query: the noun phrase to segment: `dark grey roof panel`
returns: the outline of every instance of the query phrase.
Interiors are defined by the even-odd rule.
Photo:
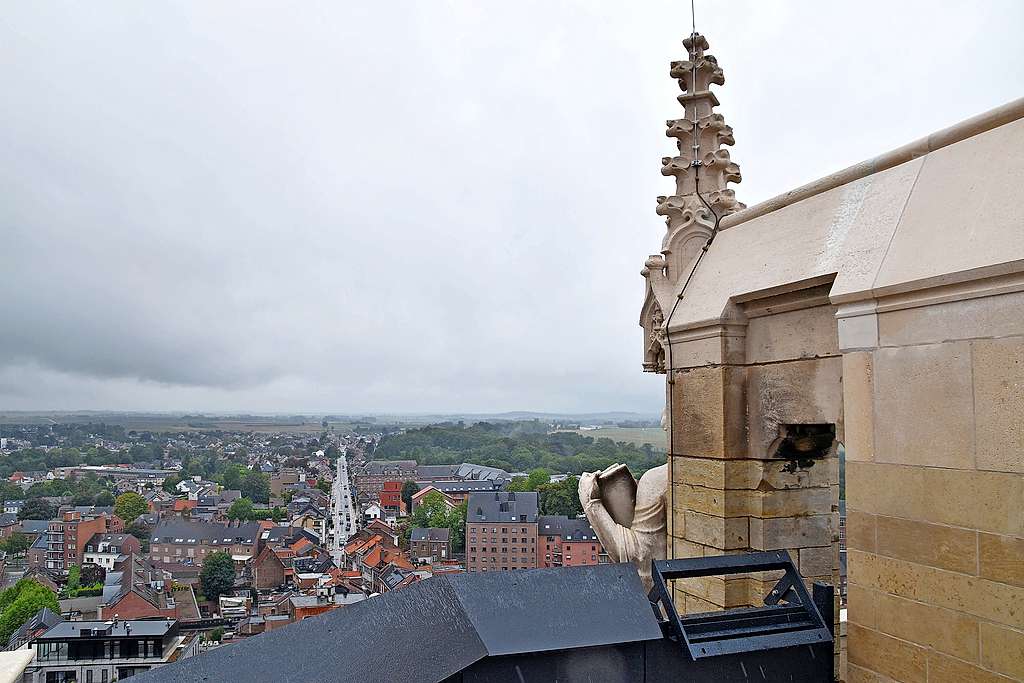
[[[449,577],[490,656],[507,654],[537,652],[662,638],[662,634],[633,564],[606,564],[602,565],[518,571],[454,574]]]
[[[250,681],[254,683],[338,682],[342,681],[434,683],[463,670],[484,657],[659,639],[663,637],[633,565],[629,564],[435,576],[398,591],[391,592],[140,675],[139,683],[193,683],[217,681]]]
[[[244,681],[254,683],[327,683],[358,680],[364,683],[411,683],[440,681],[476,662],[487,654],[450,583],[440,577],[419,582],[403,590],[387,593],[194,657],[136,676],[139,683],[194,683],[218,681]]]

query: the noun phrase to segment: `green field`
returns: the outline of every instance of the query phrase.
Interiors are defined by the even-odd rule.
[[[617,442],[633,443],[639,446],[648,443],[656,450],[664,451],[667,447],[667,437],[665,431],[659,427],[641,428],[602,427],[597,429],[572,430],[582,435],[594,438],[608,438]]]

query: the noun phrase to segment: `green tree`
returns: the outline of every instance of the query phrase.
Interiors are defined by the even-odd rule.
[[[246,497],[255,503],[268,503],[271,494],[269,479],[265,474],[257,471],[250,471],[245,474],[239,487],[243,497]]]
[[[0,549],[14,556],[18,556],[23,554],[28,550],[32,543],[26,535],[22,533],[16,532],[0,543]]]
[[[149,553],[151,530],[147,525],[143,524],[137,519],[134,523],[126,526],[125,532],[133,536],[139,540],[140,544],[140,548],[143,553]]]
[[[31,498],[25,501],[25,504],[17,514],[19,520],[31,519],[36,520],[50,520],[55,516],[57,511],[56,506],[40,498]]]
[[[84,586],[92,586],[96,584],[102,584],[105,578],[106,570],[101,566],[91,563],[86,563],[81,566],[80,575],[80,583]]]
[[[325,479],[318,479],[316,484],[316,488],[326,494],[331,495],[331,483]]]
[[[467,503],[463,502],[450,512],[448,523],[449,533],[449,538],[452,548],[452,552],[459,553],[464,552],[465,548],[465,531],[467,507]]]
[[[148,511],[148,502],[140,495],[133,492],[127,492],[117,497],[114,506],[114,513],[119,517],[127,524],[131,524],[137,518]]]
[[[106,507],[115,505],[116,500],[113,494],[109,491],[103,491],[97,494],[93,500],[93,505]]]
[[[222,474],[221,481],[225,489],[232,490],[240,490],[246,470],[238,465],[229,465]]]
[[[406,513],[411,514],[412,508],[412,496],[421,489],[415,481],[407,481],[402,484],[401,497],[405,504]]]
[[[70,567],[65,588],[69,593],[78,589],[81,585],[80,579],[81,575],[81,567],[76,564]]]
[[[60,608],[56,596],[53,591],[30,579],[21,579],[13,586],[0,593],[0,642],[7,642],[12,634],[41,609],[45,607],[56,613],[60,614]]]
[[[232,520],[242,520],[244,521],[253,519],[253,504],[251,500],[243,497],[233,501],[227,512],[228,518]]]
[[[235,577],[234,563],[231,558],[226,552],[218,551],[207,556],[204,561],[200,576],[202,590],[207,599],[216,602],[221,595],[229,594],[233,589]]]
[[[216,642],[220,642],[224,636],[225,630],[223,627],[218,626],[209,632],[209,640]]]
[[[177,488],[177,484],[183,480],[181,476],[176,474],[172,474],[165,478],[162,484],[162,489],[166,492],[172,495],[176,495],[178,493]]]
[[[546,515],[563,515],[573,519],[583,512],[578,493],[578,477],[567,477],[563,482],[542,484],[538,488],[540,513]]]

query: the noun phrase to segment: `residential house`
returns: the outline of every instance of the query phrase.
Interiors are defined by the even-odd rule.
[[[112,513],[112,508],[99,508],[84,506],[64,511],[59,518],[48,522],[46,568],[64,572],[68,571],[72,565],[81,564],[84,558],[85,542],[96,534],[123,531],[123,521]]]
[[[257,554],[259,549],[259,526],[256,522],[227,523],[205,522],[193,520],[172,519],[161,521],[153,530],[150,541],[150,554],[153,559],[168,564],[177,564],[201,566],[205,557],[212,552],[226,551],[238,565],[245,564]]]
[[[253,586],[258,590],[266,590],[275,589],[286,585],[292,575],[291,562],[294,554],[290,549],[282,548],[274,548],[265,544],[258,556],[253,561]]]
[[[537,568],[538,493],[534,492],[506,492],[474,493],[469,497],[466,525],[467,571],[474,572]]]
[[[467,501],[471,494],[493,492],[501,489],[507,483],[502,480],[452,480],[450,481],[434,481],[429,485],[444,494],[457,505]]]
[[[378,501],[385,518],[397,518],[405,515],[405,504],[402,499],[401,492],[403,483],[399,481],[384,481],[382,488],[378,493]]]
[[[106,570],[112,570],[116,562],[123,559],[128,555],[141,554],[141,545],[138,539],[130,534],[119,534],[103,533],[94,535],[86,541],[83,562],[94,564],[102,567]]]
[[[418,563],[425,564],[446,560],[451,557],[450,533],[448,528],[414,528],[410,535],[409,550],[411,558]]]
[[[193,656],[199,652],[200,633],[181,634],[177,621],[169,619],[153,620],[130,620],[59,622],[29,642],[35,654],[23,677],[24,683],[59,683],[77,681],[84,683],[107,683],[117,680],[122,680],[168,663]]]
[[[433,492],[437,492],[441,497],[447,510],[454,509],[458,504],[454,497],[441,491],[432,485],[427,484],[411,495],[411,508],[410,512],[414,513],[418,507],[422,504],[427,495]]]
[[[585,518],[569,518],[565,516],[540,516],[538,520],[538,567],[549,567],[593,565],[608,561],[607,556],[594,530]]]
[[[10,636],[6,646],[7,651],[20,649],[29,643],[32,639],[41,635],[58,623],[65,620],[59,615],[44,606]]]

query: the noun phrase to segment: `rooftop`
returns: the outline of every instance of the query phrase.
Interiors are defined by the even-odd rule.
[[[494,522],[502,521],[509,522],[523,522],[532,523],[537,521],[538,513],[538,492],[513,492],[501,491],[490,493],[472,493],[469,498],[467,509],[467,522],[471,523]]]
[[[43,640],[77,638],[164,636],[176,622],[168,619],[157,619],[153,620],[118,620],[115,625],[113,621],[82,621],[62,622],[55,625],[38,638]]]

